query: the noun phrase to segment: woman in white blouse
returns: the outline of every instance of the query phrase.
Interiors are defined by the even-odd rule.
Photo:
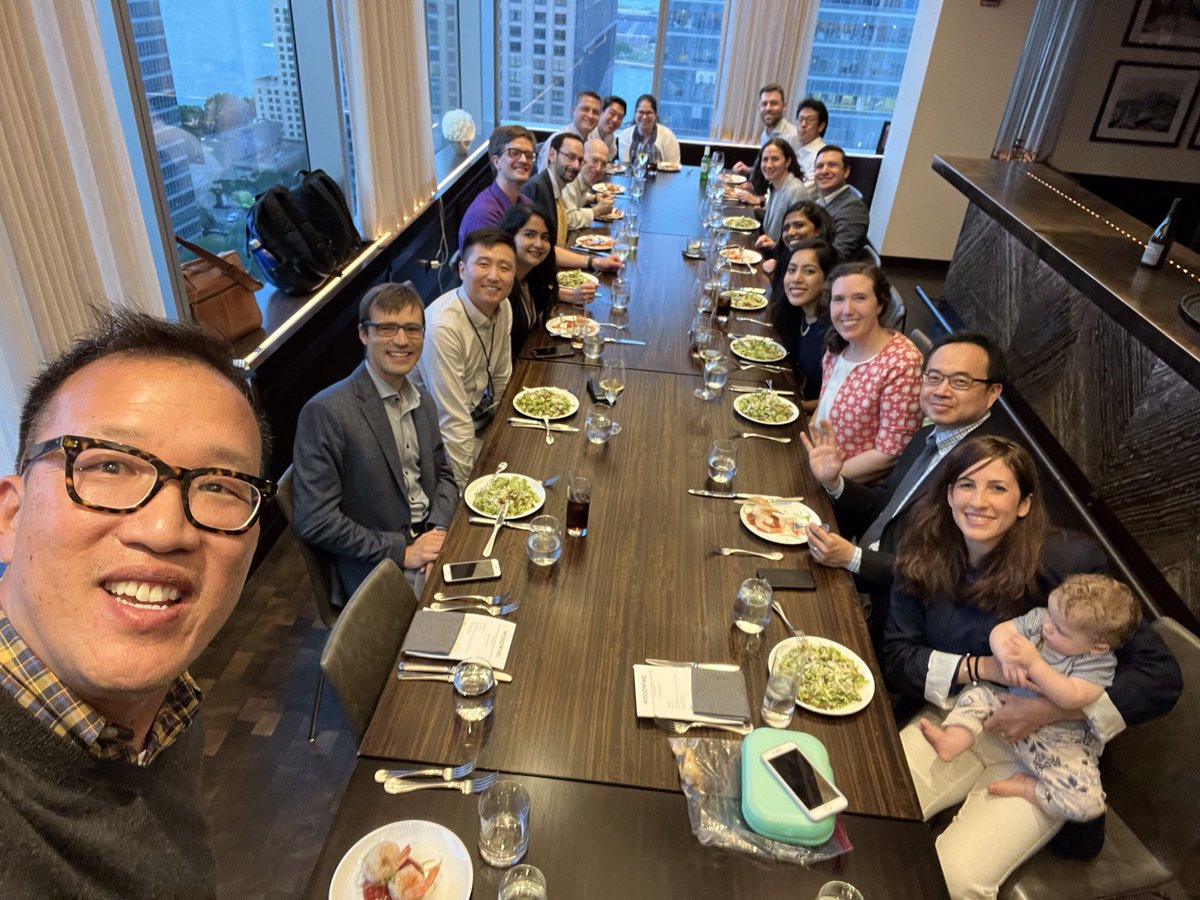
[[[657,101],[651,94],[644,94],[639,96],[635,105],[635,122],[621,131],[618,136],[620,157],[621,161],[628,163],[635,159],[639,150],[644,149],[648,151],[648,162],[654,164],[665,163],[677,166],[680,162],[680,151],[678,142],[673,132],[657,120]]]

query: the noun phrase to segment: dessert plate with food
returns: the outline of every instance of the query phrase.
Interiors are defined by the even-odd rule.
[[[473,889],[474,866],[472,857],[456,834],[440,824],[421,820],[406,820],[385,825],[369,833],[353,845],[340,862],[330,883],[329,900],[467,900]]]

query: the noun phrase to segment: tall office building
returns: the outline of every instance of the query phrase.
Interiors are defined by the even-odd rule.
[[[305,135],[299,85],[297,76],[290,6],[289,0],[272,0],[272,20],[273,40],[279,73],[255,78],[254,83],[255,115],[262,120],[280,123],[283,127],[283,139],[294,141],[305,141]]]
[[[426,39],[430,89],[431,110],[435,123],[447,110],[461,107],[457,0],[426,0]]]
[[[611,85],[611,70],[615,47],[616,0],[501,0],[497,24],[500,67],[499,101],[502,119],[557,126],[569,120],[574,98],[579,90],[592,89],[603,94]]]
[[[160,8],[158,0],[133,0],[128,7],[139,65],[152,118],[158,161],[164,180],[169,213],[174,231],[185,238],[194,238],[200,235],[199,211],[190,170],[189,144],[196,139],[182,128]]]
[[[813,43],[806,93],[826,102],[831,119],[825,140],[859,152],[874,153],[884,124],[892,118],[919,0],[821,0]]]
[[[665,29],[659,97],[659,115],[680,136],[705,137],[709,136],[717,85],[725,0],[675,0],[670,5]]]

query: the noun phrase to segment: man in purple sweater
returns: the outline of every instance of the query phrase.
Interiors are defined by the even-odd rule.
[[[463,217],[458,233],[458,247],[462,246],[466,234],[480,228],[495,227],[510,207],[519,200],[526,203],[520,195],[521,190],[532,175],[535,157],[535,138],[529,130],[519,125],[498,126],[490,135],[488,148],[489,158],[496,171],[495,180],[473,200]]]

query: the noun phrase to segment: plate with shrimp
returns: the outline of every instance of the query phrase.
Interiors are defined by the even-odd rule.
[[[806,525],[820,523],[819,515],[799,501],[774,502],[764,499],[760,502],[749,502],[742,505],[740,511],[741,521],[752,533],[770,542],[786,545],[797,545],[807,543]]]
[[[436,823],[420,820],[406,820],[385,825],[369,833],[353,845],[340,862],[330,883],[329,900],[469,900],[473,885],[474,863],[464,844],[455,833]]]

